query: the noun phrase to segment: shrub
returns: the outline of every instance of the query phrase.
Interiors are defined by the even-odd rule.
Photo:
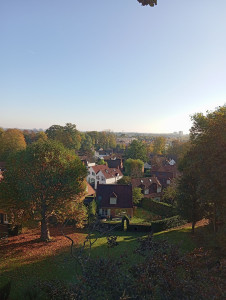
[[[141,206],[145,209],[148,210],[157,215],[159,215],[163,217],[171,217],[175,215],[176,215],[176,211],[174,207],[172,205],[165,203],[156,201],[152,199],[148,198],[143,198]]]
[[[186,221],[180,218],[182,217],[179,216],[174,216],[170,218],[166,218],[162,220],[154,221],[151,223],[152,231],[154,232],[158,232],[175,227],[182,225],[186,223]]]
[[[131,231],[146,232],[151,232],[152,229],[151,224],[145,224],[139,223],[137,224],[129,224],[128,228],[127,226],[127,231]]]

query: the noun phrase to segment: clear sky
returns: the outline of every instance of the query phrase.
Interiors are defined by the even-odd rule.
[[[76,124],[79,130],[100,130],[148,132],[170,132],[183,130],[186,134],[191,126],[190,116],[196,112],[205,112],[224,104],[226,100],[226,0],[171,0],[158,0],[157,7],[143,7],[135,0],[0,0],[0,127],[35,128],[45,129],[54,124],[63,125],[68,122]]]

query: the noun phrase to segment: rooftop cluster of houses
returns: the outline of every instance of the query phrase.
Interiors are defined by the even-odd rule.
[[[163,194],[163,189],[167,187],[178,174],[177,168],[174,160],[168,159],[162,155],[156,156],[150,156],[150,160],[144,164],[144,171],[148,171],[148,177],[132,178],[130,185],[122,185],[116,183],[123,177],[124,165],[123,167],[124,159],[122,154],[115,154],[110,150],[105,151],[101,149],[99,152],[95,152],[95,157],[91,159],[83,156],[81,159],[86,166],[88,174],[87,177],[87,184],[96,191],[96,197],[99,208],[99,214],[103,216],[112,217],[116,216],[121,211],[132,217],[133,211],[132,189],[136,187],[141,189],[141,191],[144,197],[151,198],[160,202]],[[88,203],[91,199],[88,194],[84,203]],[[103,164],[97,165],[94,161],[102,160]]]
[[[84,203],[87,204],[96,197],[99,209],[99,214],[103,216],[112,217],[116,216],[117,214],[124,213],[132,217],[133,215],[133,199],[132,192],[133,188],[140,188],[144,197],[151,198],[160,202],[164,190],[178,174],[177,168],[175,164],[175,161],[167,159],[163,156],[150,156],[150,160],[144,164],[144,171],[148,171],[148,177],[132,178],[130,185],[122,185],[116,183],[123,177],[124,165],[124,159],[123,155],[119,153],[115,154],[112,150],[102,150],[95,152],[95,156],[90,158],[85,156],[79,156],[83,163],[87,168],[87,188]],[[7,216],[0,209],[0,223],[7,223]],[[3,178],[2,174],[6,167],[4,162],[0,162],[0,180]],[[97,165],[98,161],[102,163]]]

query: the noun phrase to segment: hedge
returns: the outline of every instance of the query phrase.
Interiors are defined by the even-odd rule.
[[[180,218],[182,217],[178,216],[173,216],[175,217],[168,218],[162,219],[164,220],[153,221],[151,224],[152,231],[156,233],[157,232],[163,231],[167,229],[168,229],[182,225],[183,225],[187,222],[184,220]]]
[[[171,217],[176,215],[176,210],[172,205],[154,200],[150,198],[143,198],[141,203],[141,207],[157,215],[159,215],[163,217]]]
[[[128,228],[127,226],[127,231],[131,231],[146,232],[151,232],[152,228],[152,225],[150,224],[142,224],[138,223],[140,224],[129,224]]]

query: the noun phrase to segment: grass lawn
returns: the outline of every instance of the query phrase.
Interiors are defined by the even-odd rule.
[[[150,222],[161,218],[161,217],[156,215],[151,212],[140,207],[137,207],[135,210],[134,215],[130,222],[131,223],[135,223]]]
[[[70,256],[70,243],[58,230],[58,233],[55,228],[52,233],[53,241],[48,243],[43,243],[38,241],[39,232],[33,230],[19,236],[10,238],[8,244],[0,246],[0,287],[9,280],[12,280],[12,289],[10,299],[23,299],[22,292],[30,285],[39,280],[62,280],[68,282],[72,282],[76,280],[76,276],[80,271],[78,263]],[[95,257],[103,257],[109,255],[116,258],[125,252],[127,252],[131,264],[138,261],[141,258],[132,252],[136,247],[138,237],[145,236],[145,233],[129,232],[118,231],[111,234],[118,236],[117,240],[120,244],[116,247],[110,250],[107,248],[106,237],[99,238],[92,248],[91,255]],[[195,242],[192,237],[190,228],[181,228],[177,229],[173,229],[155,234],[155,238],[166,238],[173,243],[179,243],[181,250],[184,252],[193,250],[196,246]],[[71,228],[67,228],[67,235],[74,239],[77,245],[81,245],[85,238],[86,234],[82,231],[75,232]]]

